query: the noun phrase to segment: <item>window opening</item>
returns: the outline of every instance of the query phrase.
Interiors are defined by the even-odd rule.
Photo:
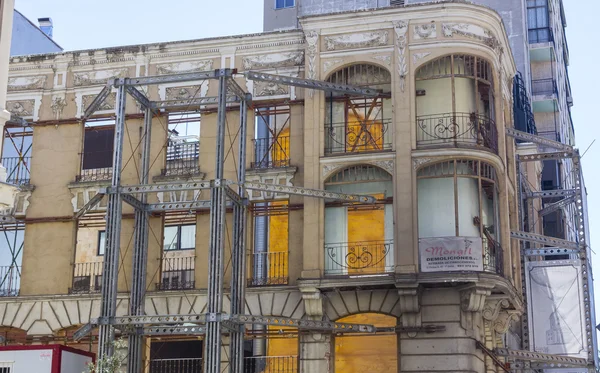
[[[290,167],[290,133],[291,123],[290,108],[287,104],[271,107],[260,107],[255,110],[255,139],[253,140],[254,146],[254,160],[251,164],[251,167],[256,169]]]

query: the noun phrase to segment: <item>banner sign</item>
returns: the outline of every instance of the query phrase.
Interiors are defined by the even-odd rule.
[[[562,260],[558,261],[536,261],[526,262],[526,268],[527,301],[529,318],[530,344],[532,350],[536,352],[582,358],[588,357],[583,294],[583,283],[580,260]],[[577,368],[565,371],[571,371],[578,372]]]
[[[421,238],[419,241],[420,262],[421,272],[438,272],[461,271],[483,271],[482,239],[479,237],[440,237],[436,238]]]

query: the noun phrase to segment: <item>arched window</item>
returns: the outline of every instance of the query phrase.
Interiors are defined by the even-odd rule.
[[[352,275],[384,273],[393,271],[394,262],[393,257],[393,185],[391,175],[378,167],[367,165],[358,165],[344,169],[328,178],[325,184],[325,190],[344,193],[372,195],[376,197],[378,202],[374,204],[349,204],[334,202],[326,202],[325,213],[325,275]]]
[[[497,131],[494,119],[495,115],[494,106],[494,85],[491,63],[481,58],[468,55],[450,55],[428,62],[417,70],[416,77],[417,139],[418,147],[461,146],[475,146],[491,150],[497,153]]]
[[[391,76],[388,70],[374,65],[366,64],[357,64],[338,70],[331,75],[327,81],[333,83],[376,89],[381,91],[381,95],[377,97],[363,97],[332,93],[327,93],[325,127],[325,155],[364,152],[391,150],[391,137],[389,129],[391,124]]]
[[[455,245],[459,250],[466,241],[474,242],[475,251],[482,247],[481,262],[484,270],[495,272],[501,271],[502,266],[501,259],[502,251],[497,241],[499,236],[498,195],[496,172],[494,168],[486,162],[473,160],[449,160],[421,168],[418,172],[418,220],[419,236],[421,243],[443,238],[447,243],[447,250],[453,250],[450,246]],[[450,270],[461,270],[460,266]],[[421,263],[422,268],[428,263]]]

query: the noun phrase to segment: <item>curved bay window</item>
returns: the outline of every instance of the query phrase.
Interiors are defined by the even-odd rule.
[[[418,69],[416,75],[417,147],[479,147],[498,153],[498,137],[496,125],[494,121],[494,84],[491,64],[487,61],[478,57],[467,55],[449,55],[429,62]]]
[[[327,82],[381,90],[381,95],[377,97],[363,97],[332,93],[327,93],[325,127],[325,155],[365,152],[377,152],[391,149],[391,133],[390,129],[392,116],[391,103],[391,74],[385,69],[371,64],[357,64],[336,71],[328,78]]]
[[[418,172],[418,211],[419,247],[421,262],[421,271],[426,272],[449,271],[486,271],[503,274],[503,252],[498,240],[499,235],[498,194],[496,171],[492,166],[485,162],[473,160],[448,160],[421,168]]]
[[[325,184],[325,190],[344,193],[371,195],[377,198],[378,202],[374,204],[362,204],[331,202],[326,202],[325,209],[325,275],[357,275],[380,274],[393,272],[394,266],[393,235],[393,185],[391,175],[378,167],[367,165],[359,165],[346,168],[328,178]]]

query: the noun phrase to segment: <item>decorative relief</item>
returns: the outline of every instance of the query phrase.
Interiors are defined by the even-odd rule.
[[[211,60],[203,60],[201,61],[190,61],[175,63],[162,64],[157,66],[157,74],[162,75],[184,73],[190,73],[210,70],[212,69],[213,61]]]
[[[290,87],[286,85],[281,85],[274,82],[269,82],[255,81],[253,88],[253,92],[254,97],[274,96],[289,95],[290,91]]]
[[[491,323],[495,332],[502,334],[506,333],[510,327],[512,321],[518,320],[520,312],[512,308],[511,304],[507,298],[502,296],[489,296],[485,303],[482,313],[483,318]]]
[[[322,176],[325,177],[331,173],[338,168],[342,166],[341,164],[334,164],[328,163],[330,164],[324,164],[322,167]]]
[[[374,32],[358,33],[346,35],[332,36],[325,37],[325,45],[327,50],[330,51],[348,49],[383,46],[388,44],[388,32],[384,30]]]
[[[442,23],[442,30],[444,37],[453,37],[455,34],[482,41],[488,46],[501,52],[503,51],[500,43],[491,31],[480,26],[466,23]]]
[[[111,92],[107,97],[97,110],[97,111],[101,111],[114,110],[116,106],[116,92]],[[93,94],[89,95],[82,95],[82,110],[85,111],[97,96],[97,94]]]
[[[243,59],[244,70],[259,69],[268,69],[299,66],[304,64],[304,51],[297,51],[299,52],[282,53],[270,54],[257,56],[245,57]]]
[[[288,167],[284,169],[252,171],[248,171],[246,178],[247,182],[255,182],[274,185],[285,186],[293,186],[292,180],[297,170],[295,167]],[[248,190],[249,198],[250,201],[279,200],[289,198],[289,195],[284,193],[279,193],[271,191],[255,190]]]
[[[64,109],[67,105],[67,103],[64,97],[62,96],[54,96],[52,100],[51,107],[56,119],[60,119],[61,116]]]
[[[402,326],[407,327],[421,327],[420,300],[420,289],[417,285],[405,288],[398,288],[399,303],[401,315]],[[416,332],[412,332],[407,335],[412,338],[416,337],[417,333]]]
[[[330,70],[332,66],[334,66],[343,62],[342,60],[337,59],[335,60],[326,60],[323,64],[323,71],[326,72]]]
[[[166,88],[165,93],[166,91],[166,100],[184,100],[201,97],[200,88],[201,90],[201,85],[195,85],[193,86],[171,87]]]
[[[391,64],[391,56],[389,55],[382,55],[378,56],[374,56],[373,58],[376,60],[380,61],[388,66],[392,65]]]
[[[8,79],[8,91],[17,91],[30,90],[41,89],[44,87],[46,80],[46,76],[33,76],[29,77],[13,77]]]
[[[414,53],[413,56],[413,60],[414,64],[416,64],[422,59],[430,55],[432,53],[428,52],[421,52],[417,53]]]
[[[307,45],[308,67],[308,79],[315,79],[316,75],[316,61],[317,45],[319,36],[317,32],[313,30],[305,34]]]
[[[435,23],[431,23],[429,24],[415,25],[413,29],[414,31],[414,38],[417,39],[423,39],[436,38],[437,36],[437,28]]]
[[[405,79],[408,72],[408,66],[406,56],[407,33],[408,29],[408,22],[404,21],[398,21],[394,23],[394,28],[396,36],[397,60],[397,66],[398,72],[400,79],[400,87],[402,92],[406,91],[405,90]]]
[[[99,192],[102,186],[98,185],[92,186],[69,186],[70,193],[74,196],[71,200],[74,212],[78,212],[82,208]],[[100,200],[100,202],[91,208],[90,211],[106,211],[108,199],[105,197]],[[104,186],[111,181],[108,180],[103,182]],[[102,182],[98,182],[98,184],[102,183]]]
[[[414,170],[418,170],[421,166],[432,161],[432,159],[430,158],[414,158],[413,161],[413,168]]]
[[[126,77],[129,73],[129,68],[119,68],[121,69],[116,69],[96,71],[73,73],[73,85],[76,86],[102,85],[106,84],[109,79],[122,78]]]
[[[394,174],[394,161],[392,160],[381,160],[383,161],[379,161],[369,162],[369,163],[385,170],[390,174]]]
[[[20,117],[30,117],[34,115],[35,103],[35,99],[25,100],[6,101],[6,110],[13,114],[14,114]]]

